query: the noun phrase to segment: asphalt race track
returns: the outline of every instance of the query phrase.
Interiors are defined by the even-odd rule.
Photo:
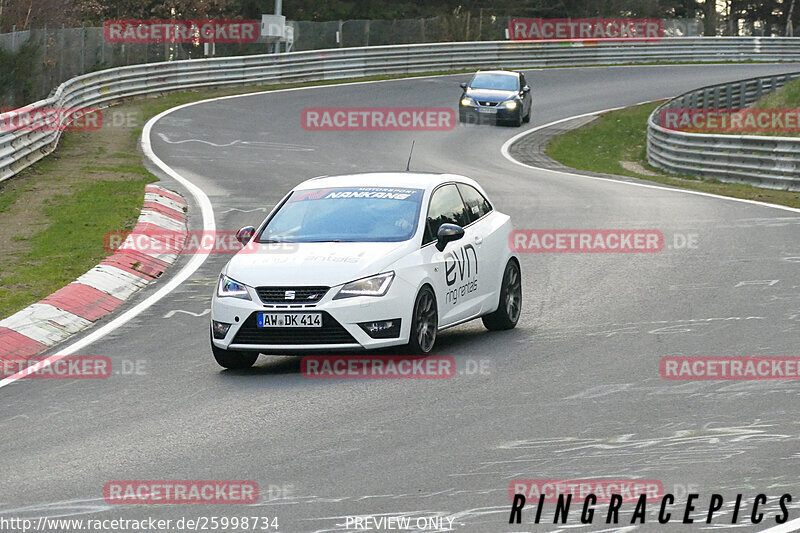
[[[191,278],[141,315],[80,352],[108,356],[122,372],[104,380],[24,380],[0,389],[0,514],[5,516],[144,519],[213,516],[274,516],[284,532],[355,531],[346,516],[448,517],[436,531],[491,532],[530,531],[684,531],[701,527],[680,525],[687,492],[699,493],[694,518],[703,521],[711,493],[723,494],[727,510],[740,492],[748,506],[759,492],[768,496],[763,523],[751,526],[746,505],[735,527],[721,512],[710,528],[758,531],[774,526],[779,495],[791,493],[790,519],[800,518],[800,399],[797,381],[667,381],[658,374],[663,356],[800,356],[800,213],[714,197],[527,168],[503,158],[500,147],[521,129],[486,125],[460,125],[450,132],[307,132],[300,127],[303,107],[455,107],[463,75],[356,84],[242,96],[186,107],[165,116],[151,129],[152,150],[173,170],[202,189],[212,201],[217,229],[230,230],[258,222],[287,190],[304,179],[322,174],[404,169],[412,139],[417,140],[411,169],[464,174],[481,181],[497,208],[511,215],[516,228],[658,228],[666,237],[663,252],[652,254],[523,254],[524,308],[517,329],[490,334],[476,321],[441,333],[435,353],[454,356],[460,373],[447,380],[309,380],[300,375],[300,357],[262,357],[250,372],[221,371],[211,356],[208,337],[210,293],[227,256],[213,254]],[[800,65],[721,65],[555,69],[525,72],[533,86],[534,112],[529,128],[574,115],[671,96],[702,85],[800,69]],[[646,525],[607,525],[600,509],[592,525],[580,526],[577,503],[567,526],[552,526],[554,505],[545,507],[541,525],[534,525],[534,501],[523,510],[523,524],[509,525],[509,483],[516,479],[590,479],[657,479],[676,496],[675,517],[668,526],[656,523],[657,503],[648,508]],[[110,505],[103,500],[103,485],[112,480],[194,480],[256,480],[262,497],[255,505]],[[166,175],[164,183],[190,199],[190,229],[202,227],[197,202]],[[154,293],[190,259],[183,256],[162,280],[143,290],[126,309]],[[691,234],[698,244],[693,250],[673,245]],[[620,519],[629,522],[633,504],[625,504]]]

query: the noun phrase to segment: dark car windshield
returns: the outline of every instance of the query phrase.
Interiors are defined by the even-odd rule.
[[[518,91],[518,80],[516,76],[501,74],[478,73],[473,78],[470,84],[470,88],[475,89],[484,89],[510,91]]]
[[[271,219],[259,238],[259,242],[397,242],[411,239],[416,231],[423,194],[423,189],[373,187],[345,187],[295,191]]]

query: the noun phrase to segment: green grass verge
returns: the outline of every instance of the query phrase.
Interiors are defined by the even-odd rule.
[[[779,191],[738,184],[732,184],[683,176],[666,175],[658,169],[649,165],[646,158],[646,130],[647,118],[659,103],[649,103],[606,113],[587,125],[554,137],[546,148],[546,154],[564,165],[582,170],[640,178],[659,183],[721,195],[772,203],[800,208],[800,192]],[[622,162],[634,163],[626,168]],[[632,165],[638,170],[630,170]]]
[[[6,316],[48,295],[81,275],[108,255],[103,248],[104,235],[113,229],[131,230],[142,207],[144,185],[153,181],[152,177],[144,177],[137,180],[115,181],[98,180],[72,187],[69,194],[55,196],[46,202],[42,212],[48,223],[46,228],[29,236],[22,234],[12,237],[15,242],[26,242],[30,245],[21,258],[20,266],[9,279],[0,281],[0,316]]]
[[[107,110],[126,113],[136,119],[124,127],[104,127],[94,132],[69,132],[64,135],[57,151],[0,186],[0,247],[4,252],[0,257],[0,320],[41,299],[74,280],[108,255],[103,246],[103,236],[110,231],[128,231],[135,225],[142,205],[145,185],[156,180],[143,166],[137,143],[147,119],[175,106],[215,97],[283,89],[422,76],[465,73],[471,71],[437,71],[410,75],[383,76],[289,84],[190,90],[138,98]]]
[[[756,108],[787,108],[797,106],[800,102],[800,79],[788,82],[776,91],[766,95],[754,103],[751,107]]]

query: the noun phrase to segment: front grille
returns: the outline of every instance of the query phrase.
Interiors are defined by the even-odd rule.
[[[316,286],[310,287],[257,287],[256,290],[262,302],[268,304],[275,304],[280,303],[284,304],[303,303],[317,303],[322,299],[330,287]]]
[[[346,329],[327,313],[322,311],[322,327],[316,328],[258,328],[257,323],[257,316],[255,312],[250,315],[239,330],[233,340],[232,344],[273,345],[329,344],[359,344],[349,333]]]
[[[483,106],[494,107],[498,105],[498,102],[482,101],[478,101],[479,104]]]

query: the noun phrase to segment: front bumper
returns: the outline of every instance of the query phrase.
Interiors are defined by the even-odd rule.
[[[341,286],[332,287],[317,304],[264,304],[255,294],[252,301],[213,296],[211,320],[231,324],[230,328],[222,339],[211,338],[214,345],[222,349],[265,352],[330,351],[372,349],[407,344],[409,336],[413,303],[414,288],[396,278],[388,293],[381,297],[363,296],[333,300]],[[322,327],[310,328],[259,328],[255,322],[259,312],[313,312],[322,314]],[[398,319],[400,323],[399,335],[391,338],[373,338],[359,324],[367,322],[394,320]]]
[[[514,121],[518,119],[522,110],[522,105],[520,104],[513,110],[507,108],[501,105],[495,106],[466,106],[459,103],[459,109],[460,119],[465,122],[471,123],[490,122],[499,122]]]

